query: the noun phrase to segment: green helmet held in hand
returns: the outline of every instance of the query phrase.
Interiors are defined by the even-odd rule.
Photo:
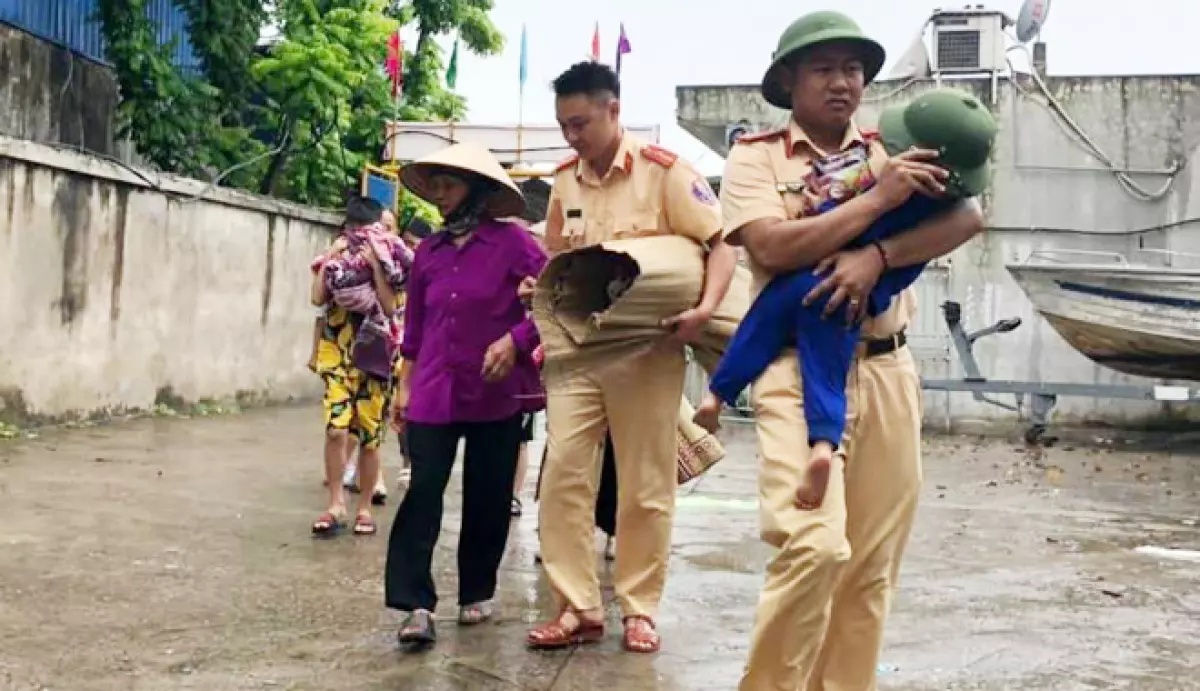
[[[888,154],[894,156],[912,148],[935,150],[939,155],[933,162],[947,170],[951,174],[946,183],[948,195],[959,197],[977,196],[987,189],[990,178],[990,159],[998,127],[990,110],[971,94],[955,88],[938,88],[923,93],[908,103],[889,106],[881,113],[879,121],[879,136]]]
[[[879,43],[866,37],[857,23],[844,14],[833,11],[819,11],[805,15],[794,22],[784,31],[772,56],[772,63],[763,78],[762,93],[766,101],[780,108],[791,109],[790,87],[783,79],[785,70],[798,54],[819,45],[836,42],[850,44],[859,52],[863,64],[865,83],[869,84],[881,70],[886,58],[885,50]]]

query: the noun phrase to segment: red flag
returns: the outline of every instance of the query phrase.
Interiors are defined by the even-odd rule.
[[[388,42],[388,52],[385,67],[392,81],[392,96],[394,100],[402,88],[403,80],[403,45],[399,30],[398,30],[390,36]]]
[[[598,21],[596,24],[592,41],[592,59],[595,63],[599,61],[600,51],[600,38],[598,25]]]

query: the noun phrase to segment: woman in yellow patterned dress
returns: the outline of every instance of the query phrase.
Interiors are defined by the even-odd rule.
[[[399,339],[393,318],[407,269],[411,264],[411,253],[379,226],[383,208],[371,199],[354,198],[347,205],[346,228],[363,231],[376,239],[352,246],[345,232],[317,263],[312,286],[313,305],[328,306],[318,345],[315,368],[325,384],[323,407],[326,435],[324,454],[329,500],[327,510],[312,525],[313,534],[332,534],[340,528],[347,514],[341,477],[347,456],[347,438],[352,432],[359,445],[358,471],[360,487],[375,487],[380,466],[379,449],[383,441],[392,391],[391,364]],[[371,285],[363,287],[369,296],[372,290],[380,312],[375,321],[334,301],[334,295],[327,285],[326,274],[334,260],[346,257],[349,250],[362,258],[371,269]],[[354,528],[356,534],[375,534],[376,526],[371,511],[371,494],[363,492],[358,499]],[[398,246],[408,254],[398,263],[389,251],[380,252]],[[374,337],[367,331],[373,327],[386,333]],[[383,241],[390,237],[396,244]]]

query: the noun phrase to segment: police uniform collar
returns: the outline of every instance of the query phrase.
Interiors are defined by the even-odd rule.
[[[589,164],[581,157],[576,163],[575,174],[577,179],[581,181],[602,182],[613,170],[619,170],[628,175],[632,173],[634,162],[634,157],[639,144],[632,135],[622,129],[621,140],[609,169],[603,177],[598,178]]]
[[[802,146],[806,147],[813,153],[820,155],[827,155],[838,152],[825,152],[815,145],[812,140],[802,127],[793,118],[789,120],[786,136],[787,150],[789,158]],[[865,139],[861,131],[852,121],[848,127],[840,147],[839,151],[844,151],[855,144],[865,144]]]

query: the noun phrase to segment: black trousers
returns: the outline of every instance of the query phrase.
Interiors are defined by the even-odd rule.
[[[440,425],[407,424],[407,443],[412,475],[409,488],[399,508],[390,535],[385,574],[385,595],[387,607],[407,612],[419,609],[433,611],[437,604],[437,591],[431,572],[432,558],[441,529],[445,495],[460,439],[465,439],[462,520],[457,556],[459,577],[459,604],[465,606],[491,599],[496,592],[497,572],[506,547],[509,531],[512,488],[522,433],[522,416],[518,414],[502,421]]]

